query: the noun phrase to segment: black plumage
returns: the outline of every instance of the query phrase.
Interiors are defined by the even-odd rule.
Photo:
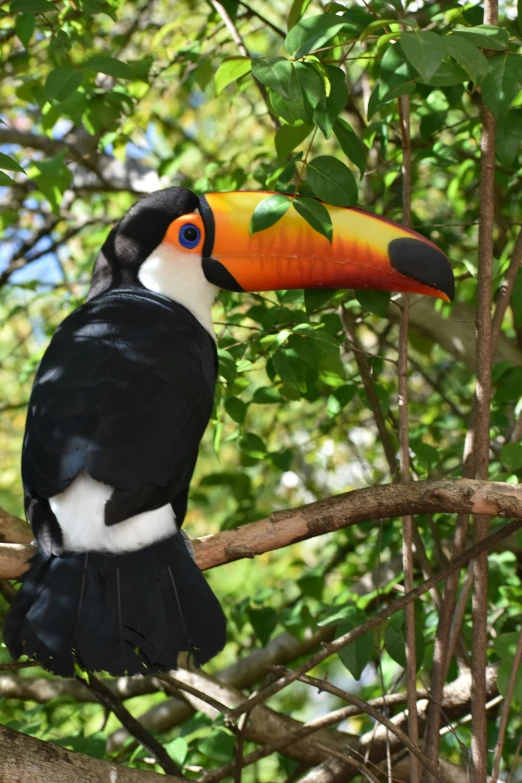
[[[212,411],[218,356],[213,338],[189,311],[172,300],[139,287],[110,290],[88,301],[61,324],[42,360],[30,399],[22,462],[27,515],[43,551],[37,555],[7,619],[3,636],[13,656],[29,653],[58,674],[72,674],[75,657],[85,668],[109,670],[114,675],[175,667],[179,651],[188,650],[199,665],[214,655],[225,643],[225,620],[218,602],[188,552],[180,534],[140,550],[124,554],[64,552],[61,530],[47,500],[64,491],[79,474],[86,473],[97,481],[115,488],[105,507],[105,525],[113,525],[136,514],[171,504],[179,527],[186,513],[188,488],[195,465],[199,443]]]

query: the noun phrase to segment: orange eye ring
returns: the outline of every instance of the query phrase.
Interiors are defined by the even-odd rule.
[[[205,238],[205,228],[200,214],[194,212],[182,216],[173,221],[170,225],[166,233],[163,241],[172,245],[179,250],[186,253],[196,253],[201,254]]]

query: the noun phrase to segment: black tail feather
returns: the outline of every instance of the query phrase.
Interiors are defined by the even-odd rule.
[[[4,623],[4,640],[13,657],[25,654],[37,660],[45,667],[62,676],[73,676],[75,662],[88,669],[108,672],[115,676],[168,670],[176,667],[180,651],[188,651],[197,665],[202,665],[222,649],[226,641],[225,618],[218,602],[199,569],[189,554],[182,536],[177,535],[139,551],[117,555],[93,552],[57,557],[38,552]]]

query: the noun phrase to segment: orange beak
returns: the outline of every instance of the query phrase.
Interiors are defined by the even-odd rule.
[[[424,294],[450,301],[454,294],[454,279],[448,257],[431,242],[415,232],[385,219],[353,208],[328,207],[333,227],[333,243],[318,233],[291,207],[274,226],[251,235],[249,229],[251,217],[257,204],[270,194],[264,192],[210,193],[200,199],[200,210],[205,229],[205,241],[203,251],[203,269],[208,280],[218,286],[230,290],[250,292],[301,288],[363,288]]]

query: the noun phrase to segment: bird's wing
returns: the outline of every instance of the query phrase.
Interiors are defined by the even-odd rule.
[[[185,308],[149,291],[112,291],[95,298],[71,314],[58,329],[40,365],[30,399],[22,463],[22,473],[26,491],[45,499],[63,492],[78,475],[84,472],[96,480],[115,488],[108,524],[140,512],[158,507],[179,497],[184,505],[200,441],[212,411],[216,373],[216,351],[212,337]]]

